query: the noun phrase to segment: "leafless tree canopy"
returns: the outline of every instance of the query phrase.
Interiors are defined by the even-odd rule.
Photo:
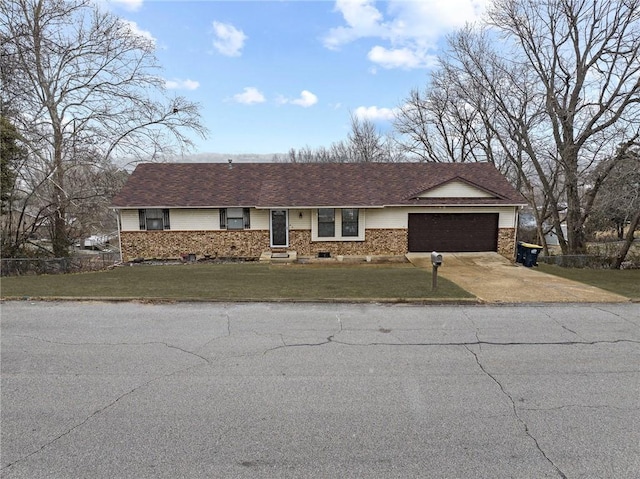
[[[600,170],[605,169],[609,170],[608,175],[602,181],[599,194],[595,197],[592,208],[592,212],[587,222],[588,228],[592,233],[614,229],[617,235],[617,239],[623,242],[616,259],[615,266],[619,268],[626,256],[634,239],[634,234],[640,224],[640,148],[629,148],[623,154],[604,161],[598,165],[592,174],[596,179],[601,178]],[[610,162],[614,163],[612,168]]]
[[[397,146],[395,139],[391,136],[380,134],[373,122],[367,119],[362,119],[353,114],[350,118],[351,122],[351,129],[346,139],[331,144],[329,148],[323,147],[315,148],[305,147],[298,149],[292,148],[285,158],[277,156],[273,161],[279,161],[297,163],[320,162],[331,163],[360,162],[396,162],[405,160],[405,155]]]
[[[406,149],[428,161],[491,161],[512,178],[531,203],[541,230],[546,221],[553,225],[565,253],[581,253],[585,249],[584,225],[603,181],[625,151],[637,145],[640,137],[640,0],[495,0],[484,24],[468,27],[450,37],[448,51],[441,57],[441,64],[424,93],[411,92],[396,123]],[[559,224],[567,222],[568,234],[565,239]],[[594,177],[595,166],[607,160],[607,167],[598,169]]]
[[[191,140],[188,134],[205,135],[206,131],[200,122],[198,106],[181,97],[167,97],[154,52],[154,41],[137,33],[130,24],[102,10],[90,0],[6,0],[0,6],[0,21],[2,25],[2,82],[3,92],[2,115],[8,117],[20,133],[22,142],[29,153],[29,161],[20,168],[17,186],[25,190],[14,198],[24,201],[20,207],[45,216],[51,227],[54,254],[65,255],[68,245],[70,220],[67,209],[99,191],[92,187],[92,192],[85,191],[86,181],[74,181],[83,173],[95,178],[94,170],[108,171],[115,160],[120,163],[158,160],[175,151],[190,148]]]

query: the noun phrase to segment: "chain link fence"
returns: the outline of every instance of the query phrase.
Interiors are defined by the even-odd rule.
[[[120,255],[116,252],[105,252],[92,255],[80,255],[62,258],[4,258],[0,260],[0,276],[7,276],[34,275],[49,274],[60,274],[76,272],[95,271],[107,269],[120,261]]]
[[[615,258],[598,255],[553,255],[551,256],[538,256],[538,262],[555,265],[568,268],[580,268],[603,269],[610,269],[615,262]]]

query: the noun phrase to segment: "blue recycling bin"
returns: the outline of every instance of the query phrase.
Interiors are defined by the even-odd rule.
[[[542,248],[542,246],[530,243],[518,242],[517,247],[517,255],[516,262],[522,264],[526,267],[530,267],[537,266],[537,262],[538,256]]]

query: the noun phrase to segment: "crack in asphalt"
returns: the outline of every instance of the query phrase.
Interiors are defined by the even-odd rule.
[[[218,340],[232,336],[231,335],[231,319],[229,315],[225,312],[224,317],[226,320],[226,326],[227,334],[224,336],[218,336],[216,335],[199,346],[194,349],[194,351],[199,351],[205,348],[210,344]],[[210,363],[210,362],[207,358],[207,362]]]
[[[16,337],[21,337],[35,340],[51,344],[70,346],[135,346],[158,345],[164,346],[170,349],[174,349],[201,359],[208,363],[211,363],[209,359],[199,354],[162,341],[134,342],[120,342],[116,343],[104,342],[69,342],[48,340],[43,338],[27,335],[16,335]]]
[[[640,344],[640,341],[627,339],[605,340],[581,341],[541,342],[503,342],[483,340],[475,341],[453,342],[426,342],[414,343],[400,342],[396,343],[384,342],[354,343],[334,339],[337,333],[329,335],[325,340],[314,343],[286,343],[283,345],[268,349],[263,354],[277,350],[292,347],[316,347],[325,345],[332,343],[348,346],[370,347],[373,346],[407,346],[418,347],[423,346],[427,347],[438,346],[460,346],[464,347],[471,346],[477,346],[481,348],[483,345],[488,346],[563,346],[586,345],[611,344],[629,343],[636,344]]]
[[[592,405],[570,404],[565,405],[546,408],[531,408],[521,407],[522,410],[529,411],[551,411],[565,409],[573,408],[590,409],[611,409],[620,411],[624,412],[640,410],[640,407],[632,407],[626,408],[608,405]]]
[[[122,394],[109,403],[93,412],[84,419],[71,427],[56,437],[45,443],[37,449],[18,459],[0,468],[0,471],[5,471],[37,454],[74,431],[80,428],[96,416],[116,405],[119,401],[152,383],[195,368],[201,365],[192,365],[187,367],[156,377],[136,386],[130,390]],[[150,343],[154,345],[159,343]]]
[[[279,335],[283,344],[279,346],[265,350],[262,355],[264,355],[277,350],[292,347],[313,347],[322,346],[334,342],[341,344],[350,344],[348,343],[343,343],[334,340],[334,337],[344,331],[342,321],[339,315],[336,313],[336,319],[338,323],[338,329],[325,340],[317,343],[293,343],[289,344],[285,341],[283,333]]]
[[[583,340],[585,339],[585,338],[575,331],[567,327],[546,311],[544,311],[544,314],[550,319],[566,331],[571,333]]]
[[[462,312],[463,316],[470,322],[474,329],[474,330],[476,341],[480,349],[481,350],[482,350],[482,346],[481,341],[479,336],[480,332],[480,329],[476,324],[473,318],[463,309]]]
[[[623,320],[635,326],[639,326],[639,324],[634,321],[633,320],[614,312],[604,308],[600,306],[594,305],[594,309],[610,314]]]
[[[466,345],[465,348],[474,357],[477,364],[481,371],[493,381],[500,389],[503,394],[510,402],[512,411],[515,418],[522,426],[526,435],[532,440],[539,452],[544,458],[556,471],[562,479],[567,479],[567,476],[562,471],[545,452],[540,445],[537,439],[530,431],[527,423],[519,414],[514,399],[506,390],[497,378],[493,375],[484,367],[476,353]]]
[[[478,356],[470,347],[477,346],[481,350],[482,346],[569,346],[630,343],[635,344],[640,344],[638,340],[625,339],[566,341],[548,342],[550,341],[514,342],[480,340],[478,327],[475,331],[476,341],[444,342],[417,342],[411,343],[383,342],[353,343],[336,339],[339,334],[345,331],[341,317],[336,315],[338,326],[334,332],[321,341],[302,343],[287,343],[284,334],[279,334],[282,344],[264,351],[263,355],[283,348],[318,347],[333,343],[348,346],[370,347],[374,346],[395,346],[432,347],[437,346],[452,347],[456,346],[465,348],[469,353],[473,355],[479,368],[497,385],[510,402],[513,415],[522,426],[526,435],[531,439],[540,453],[557,472],[561,478],[566,479],[566,476],[543,450],[537,440],[530,432],[527,424],[519,414],[514,400],[495,376],[485,369]],[[93,418],[114,406],[121,400],[152,383],[203,365],[197,364],[161,375],[136,386],[95,411],[82,420],[37,449],[18,459],[4,466],[0,470],[7,470],[37,454],[84,425]],[[196,357],[210,365],[209,359],[195,352],[184,349],[165,342],[157,341],[135,343],[129,342],[110,343],[106,342],[73,342],[55,341],[28,335],[15,335],[17,336],[48,343],[70,346],[132,346],[161,345]],[[625,409],[608,406],[594,406],[566,405],[553,408],[544,409],[524,408],[521,410],[551,410],[572,407]],[[232,335],[230,316],[226,314],[227,326],[227,337]],[[196,349],[199,350],[220,337],[212,338]],[[582,339],[577,333],[559,323],[562,327]],[[223,432],[218,439],[219,441],[227,432]]]
[[[65,431],[61,434],[44,444],[39,448],[16,460],[0,468],[0,470],[5,470],[39,453],[49,446],[81,427],[94,417],[105,411],[113,406],[122,399],[153,382],[164,379],[176,374],[201,366],[203,364],[198,364],[186,367],[151,379],[118,396],[117,398],[101,408],[96,410],[80,422]],[[16,335],[16,336],[53,344],[69,346],[134,346],[161,345],[170,349],[174,349],[189,355],[194,356],[210,364],[209,359],[197,353],[163,342],[157,341],[136,343],[126,342],[114,343],[92,342],[81,343],[73,342],[54,341],[27,335]]]

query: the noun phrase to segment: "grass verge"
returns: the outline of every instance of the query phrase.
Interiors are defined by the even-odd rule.
[[[540,271],[587,284],[615,293],[622,295],[634,300],[640,300],[640,270],[621,270],[574,268],[567,268],[539,263],[538,267]]]
[[[101,298],[190,300],[292,300],[317,301],[346,299],[373,300],[470,299],[474,296],[443,278],[439,278],[437,291],[431,291],[431,272],[409,264],[379,265],[350,265],[346,266],[330,265],[269,265],[255,263],[235,264],[136,265],[119,267],[109,271],[60,275],[27,276],[2,278],[1,297],[72,298]]]

